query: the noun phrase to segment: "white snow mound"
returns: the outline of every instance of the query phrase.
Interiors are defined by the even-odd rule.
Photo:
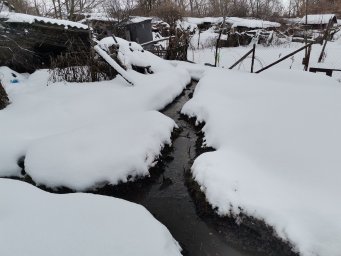
[[[273,71],[255,75],[224,70],[207,71],[199,83],[191,100],[183,107],[182,112],[206,123],[203,129],[207,146],[213,146],[217,151],[203,154],[198,157],[192,167],[193,175],[212,206],[217,207],[219,215],[236,214],[242,212],[260,219],[273,226],[280,237],[293,243],[298,251],[305,256],[339,256],[341,251],[341,207],[340,200],[341,160],[340,156],[341,134],[341,87],[336,81],[326,76],[294,71]]]
[[[107,256],[111,255],[128,256],[138,256],[142,255],[155,256],[180,256],[181,249],[169,232],[166,227],[159,222],[142,206],[119,199],[96,195],[79,193],[60,195],[47,193],[23,182],[6,179],[0,179],[0,200],[1,204],[0,223],[0,255],[5,256],[23,255],[32,256],[61,256],[73,256],[77,255],[88,256]]]
[[[160,66],[158,71],[153,74],[147,75],[140,74],[134,71],[127,71],[135,82],[135,86],[129,86],[120,76],[111,81],[88,83],[57,83],[46,86],[48,75],[47,70],[40,70],[27,77],[20,76],[17,84],[7,83],[5,87],[12,104],[0,111],[0,176],[20,176],[21,169],[18,165],[18,159],[25,155],[25,171],[34,178],[35,182],[52,187],[65,186],[80,191],[106,183],[114,184],[127,181],[129,177],[133,178],[149,175],[148,168],[152,166],[165,144],[169,144],[172,130],[176,125],[174,121],[156,111],[163,108],[179,95],[190,80],[188,72],[179,68],[175,68],[170,64],[166,64],[167,68]],[[11,72],[6,68],[0,68],[5,75],[4,80],[9,82],[12,78]],[[163,64],[165,60],[156,60]],[[148,62],[155,65],[152,59]]]

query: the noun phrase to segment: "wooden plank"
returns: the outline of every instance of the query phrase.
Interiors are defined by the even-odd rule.
[[[142,47],[145,46],[152,44],[153,44],[163,41],[168,40],[176,36],[169,36],[171,37],[167,37],[160,39],[156,40],[147,42],[140,44]]]
[[[279,63],[288,58],[305,49],[308,47],[309,47],[314,43],[310,43],[306,45],[291,53],[272,63],[265,67],[261,69],[254,73],[259,73]]]
[[[256,44],[253,44],[253,49],[252,58],[251,69],[251,73],[255,72],[254,71],[254,66],[255,54]]]
[[[232,69],[240,63],[245,59],[247,58],[249,54],[253,52],[253,49],[252,49],[249,51],[235,63],[230,67],[228,68],[231,69]]]

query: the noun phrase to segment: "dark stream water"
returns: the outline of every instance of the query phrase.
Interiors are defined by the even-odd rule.
[[[225,240],[221,232],[208,222],[206,222],[197,214],[195,205],[186,185],[186,171],[189,170],[196,155],[195,147],[198,137],[195,127],[181,117],[180,112],[181,108],[189,99],[194,90],[196,83],[192,82],[176,100],[161,112],[173,119],[179,127],[179,132],[173,141],[172,148],[167,154],[168,155],[163,167],[162,174],[152,178],[151,182],[139,184],[133,191],[115,191],[114,195],[142,205],[148,209],[155,217],[169,229],[173,236],[180,244],[183,249],[183,255],[200,256],[214,255],[215,256],[245,256],[250,254],[240,252],[230,246]],[[109,195],[108,191],[104,194]]]

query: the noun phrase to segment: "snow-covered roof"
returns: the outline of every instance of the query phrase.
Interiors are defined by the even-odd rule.
[[[66,29],[69,27],[83,29],[88,29],[88,26],[85,25],[77,22],[71,22],[73,21],[55,19],[37,16],[30,15],[26,14],[10,12],[1,12],[0,15],[0,19],[5,19],[7,23],[8,22],[19,23],[29,23],[31,24],[37,22],[42,22],[48,24],[52,24],[62,26]]]
[[[307,15],[307,24],[311,25],[324,24],[328,24],[331,19],[336,19],[336,18],[335,14],[318,14],[314,15]],[[304,16],[299,23],[304,24],[306,23],[306,16]]]
[[[223,21],[223,18],[221,17],[205,17],[201,18],[193,17],[187,17],[183,19],[183,20],[193,24],[197,25],[205,23],[214,23],[212,24],[218,23]]]
[[[231,24],[232,27],[239,27],[258,28],[281,27],[280,23],[254,19],[250,19],[235,17],[227,17],[225,21],[230,24]],[[183,19],[185,21],[187,25],[192,24],[197,25],[205,23],[210,23],[215,24],[223,22],[223,17],[209,17],[199,18],[191,17],[187,17]]]
[[[152,17],[148,17],[136,16],[131,16],[129,19],[129,23],[138,23],[143,22],[149,20],[151,21],[152,19]]]
[[[232,24],[232,27],[238,27],[257,28],[269,28],[280,27],[281,25],[280,23],[263,20],[253,19],[249,19],[234,17],[228,17],[226,20],[226,22]]]
[[[117,20],[116,18],[110,17],[109,18],[108,14],[101,12],[97,12],[95,13],[81,13],[85,18],[79,21],[81,23],[85,23],[87,21],[107,21],[116,22]]]

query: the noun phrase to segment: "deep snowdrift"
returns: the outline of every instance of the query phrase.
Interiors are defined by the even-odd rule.
[[[126,182],[128,176],[145,176],[165,144],[170,143],[171,132],[175,126],[174,121],[156,111],[163,108],[182,92],[183,88],[190,82],[190,75],[185,71],[174,67],[168,63],[146,52],[140,52],[138,56],[155,68],[153,75],[143,75],[130,70],[129,75],[135,80],[135,86],[130,86],[120,76],[111,81],[78,84],[58,83],[47,85],[48,74],[46,70],[41,70],[27,77],[19,76],[18,83],[9,83],[12,78],[10,70],[4,67],[0,67],[0,71],[5,88],[12,103],[0,113],[0,176],[20,176],[20,169],[17,164],[19,158],[26,155],[25,164],[26,172],[39,184],[43,184],[51,187],[64,186],[77,190],[82,190],[107,182],[115,185],[120,181]],[[122,45],[128,45],[127,41],[122,41]]]
[[[51,194],[40,190],[26,183],[7,179],[0,179],[0,200],[1,204],[0,225],[0,255],[5,256],[21,255],[40,256],[73,256],[77,255],[88,256],[107,256],[111,255],[128,256],[140,255],[157,256],[181,256],[179,245],[172,237],[167,228],[153,218],[151,214],[143,207],[120,199],[90,194],[83,194],[79,193],[63,195]]]
[[[203,154],[197,158],[192,168],[194,179],[198,182],[210,203],[220,215],[232,214],[237,215],[241,210],[248,215],[261,219],[273,226],[281,238],[291,241],[303,255],[339,256],[341,249],[341,207],[340,200],[341,160],[340,156],[341,134],[341,88],[337,82],[327,76],[294,71],[275,71],[255,75],[224,70],[208,70],[199,83],[192,99],[183,108],[182,112],[190,116],[195,116],[199,122],[205,121],[204,130],[206,145],[214,147],[217,151]]]

